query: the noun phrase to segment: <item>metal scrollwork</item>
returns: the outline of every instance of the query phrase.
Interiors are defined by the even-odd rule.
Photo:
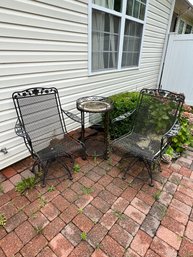
[[[14,99],[22,97],[35,96],[47,94],[51,93],[55,93],[56,92],[55,88],[45,88],[35,87],[37,88],[32,88],[24,90],[19,92],[15,92],[13,95],[13,98],[16,98]]]

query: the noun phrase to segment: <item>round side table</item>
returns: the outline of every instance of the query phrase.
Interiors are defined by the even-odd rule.
[[[84,97],[77,99],[76,104],[77,108],[81,113],[81,140],[84,144],[85,142],[86,151],[89,156],[99,156],[103,155],[105,159],[108,159],[109,155],[109,142],[110,138],[109,133],[109,113],[113,108],[111,101],[107,98],[100,96],[86,96],[88,97]],[[93,142],[89,141],[93,139],[91,138],[87,139],[85,136],[85,114],[86,112],[91,113],[99,113],[104,114],[104,142],[98,142],[98,149],[93,149]]]

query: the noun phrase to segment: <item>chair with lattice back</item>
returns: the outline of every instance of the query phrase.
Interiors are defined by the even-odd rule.
[[[146,167],[148,171],[150,177],[150,181],[149,185],[153,186],[152,179],[152,172],[155,167],[155,165],[160,159],[164,151],[170,142],[172,137],[178,134],[180,129],[180,125],[178,120],[181,109],[185,98],[183,94],[179,94],[164,90],[160,89],[142,89],[139,95],[138,101],[136,109],[123,115],[114,119],[113,123],[121,121],[125,119],[131,118],[132,124],[130,131],[126,134],[116,139],[112,142],[112,146],[115,152],[118,148],[118,150],[136,157],[129,165],[128,169],[125,170],[123,177],[125,180],[126,173],[135,163],[137,159],[142,160]]]
[[[23,90],[25,91],[14,92],[12,96],[14,103],[18,119],[16,123],[15,130],[16,134],[24,139],[25,144],[32,156],[34,160],[32,171],[35,172],[36,168],[43,171],[42,182],[42,186],[45,186],[45,182],[47,178],[49,165],[54,161],[58,161],[64,168],[67,172],[70,179],[72,179],[72,171],[74,163],[74,157],[77,156],[82,155],[84,160],[86,157],[84,144],[70,136],[67,132],[64,116],[65,114],[74,121],[80,123],[81,121],[79,117],[62,109],[57,89],[53,87],[49,88],[44,88],[39,87]]]

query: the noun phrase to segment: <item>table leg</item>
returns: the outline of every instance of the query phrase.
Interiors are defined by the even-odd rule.
[[[109,112],[107,112],[105,113],[104,122],[104,132],[105,136],[104,134],[105,138],[105,149],[104,158],[105,160],[109,159],[109,151],[110,153],[109,145],[110,141],[109,128]]]
[[[85,140],[85,118],[84,111],[81,111],[81,142],[83,142],[84,144]]]

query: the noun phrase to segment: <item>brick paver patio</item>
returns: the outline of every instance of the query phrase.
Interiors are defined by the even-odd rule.
[[[15,191],[15,185],[18,181],[31,175],[29,168],[32,160],[29,158],[3,170],[0,174],[1,189],[0,198],[0,212],[6,216],[7,222],[5,226],[0,228],[0,256],[17,257],[29,257],[33,256],[44,257],[68,256],[73,257],[77,256],[82,257],[90,256],[95,257],[137,257],[141,256],[150,257],[188,257],[193,256],[193,213],[192,209],[193,201],[193,152],[187,150],[183,157],[171,164],[162,164],[162,173],[156,172],[154,176],[154,187],[148,187],[147,182],[148,176],[141,163],[137,163],[128,174],[125,181],[121,180],[122,172],[125,166],[126,161],[113,153],[108,161],[97,158],[89,158],[84,162],[80,157],[76,161],[81,167],[79,172],[73,175],[74,179],[70,181],[66,178],[47,182],[46,189],[38,185],[33,189],[22,195]],[[57,176],[61,172],[59,166],[54,165],[52,169]]]

